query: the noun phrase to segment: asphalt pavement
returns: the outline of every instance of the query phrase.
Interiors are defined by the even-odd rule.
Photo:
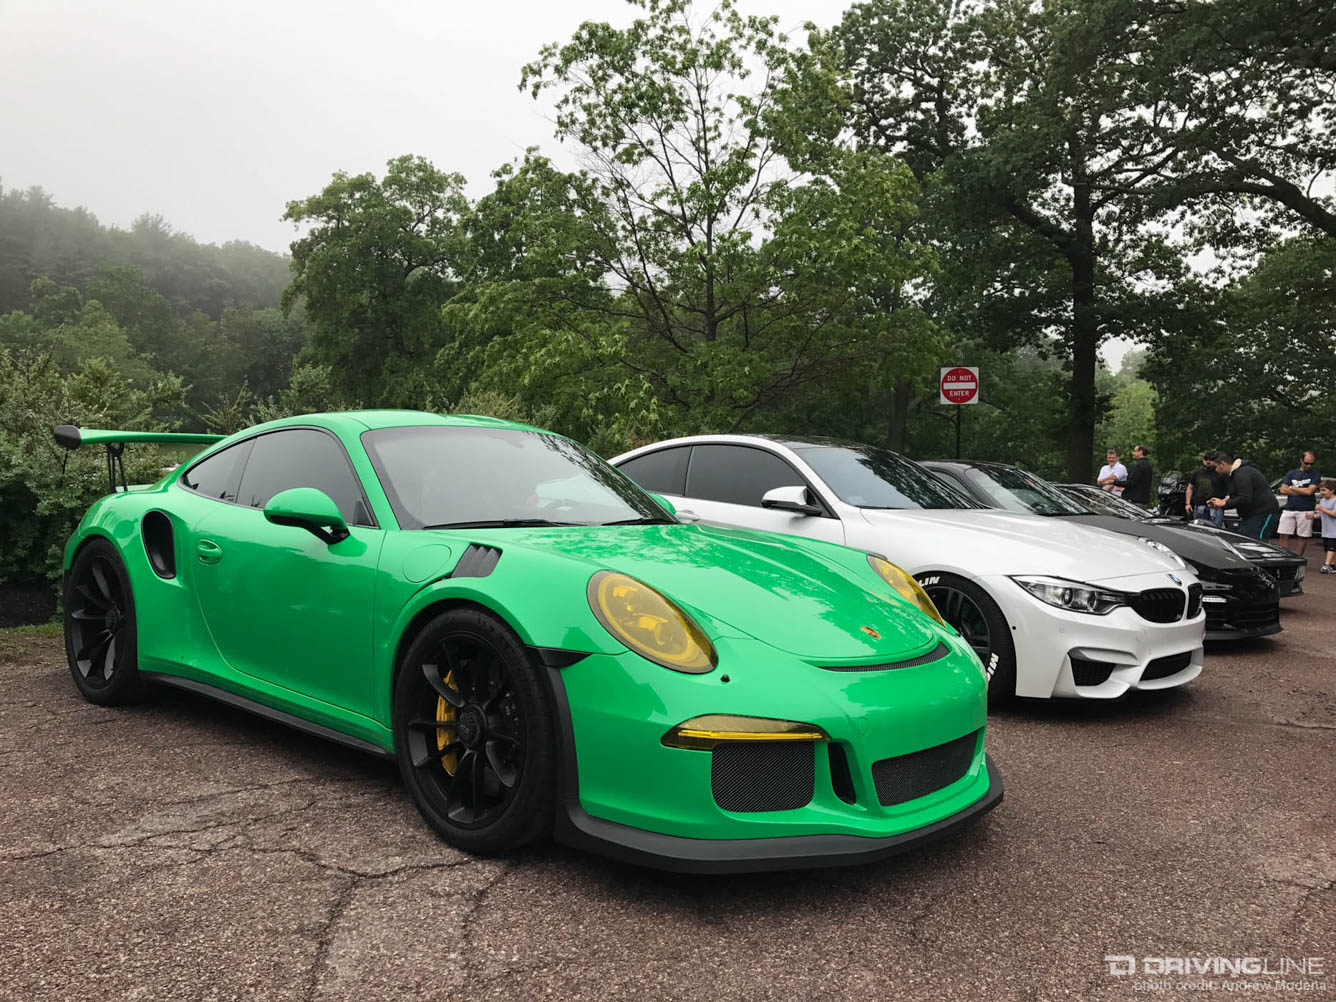
[[[1187,688],[1099,706],[1030,704],[993,715],[987,742],[1006,780],[1006,801],[972,830],[907,856],[859,868],[721,878],[667,876],[549,845],[503,861],[474,859],[451,849],[429,832],[407,800],[393,766],[179,692],[130,709],[99,709],[81,700],[68,677],[61,641],[52,633],[0,630],[0,1000],[43,1000],[533,999],[590,1000],[986,999],[1265,998],[1336,998],[1336,579],[1309,573],[1308,594],[1284,603],[1284,633],[1273,639],[1209,650],[1204,674]],[[1147,958],[1261,958],[1289,975],[1153,977],[1111,975],[1107,954]],[[1292,961],[1317,957],[1326,977],[1296,976]]]

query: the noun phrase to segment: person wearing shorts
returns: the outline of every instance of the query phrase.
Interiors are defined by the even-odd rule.
[[[1321,535],[1325,552],[1324,564],[1318,569],[1320,574],[1336,574],[1336,480],[1326,479],[1319,486],[1319,498],[1317,502],[1315,512],[1310,514],[1310,520],[1321,519]]]
[[[1281,544],[1301,556],[1305,554],[1307,543],[1313,532],[1314,520],[1312,515],[1316,507],[1316,495],[1322,478],[1315,468],[1315,453],[1308,451],[1302,455],[1299,467],[1288,472],[1282,480],[1280,491],[1286,498],[1284,507],[1280,514],[1278,529]]]

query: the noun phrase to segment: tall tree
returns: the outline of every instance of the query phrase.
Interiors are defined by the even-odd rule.
[[[310,329],[310,347],[315,359],[329,367],[334,385],[350,399],[372,404],[413,404],[425,391],[423,369],[449,337],[439,309],[456,292],[465,245],[460,219],[469,209],[462,175],[441,172],[421,157],[405,156],[389,161],[384,178],[337,173],[320,194],[289,203],[283,218],[311,227],[292,243],[292,282],[282,295],[284,310],[302,302]]]
[[[1142,220],[1144,176],[1166,153],[1153,135],[1118,124],[1136,94],[1129,79],[1139,73],[1137,54],[1127,48],[1129,4],[1116,0],[870,0],[852,7],[830,37],[844,49],[854,94],[852,125],[859,143],[903,156],[935,197],[945,266],[964,280],[974,313],[1004,316],[1002,339],[1058,350],[1068,368],[1067,472],[1074,480],[1090,479],[1094,431],[1101,407],[1096,387],[1098,348],[1111,334],[1137,335],[1147,319],[1144,310],[1132,309],[1131,277],[1144,263],[1129,252]]]

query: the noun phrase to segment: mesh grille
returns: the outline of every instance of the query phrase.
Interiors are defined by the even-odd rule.
[[[1141,677],[1142,681],[1164,678],[1176,674],[1189,666],[1191,659],[1191,652],[1185,652],[1180,654],[1158,658],[1149,662]]]
[[[714,800],[721,809],[737,812],[777,811],[803,807],[811,801],[814,791],[814,744],[810,742],[793,743],[777,742],[722,743],[712,751],[711,783]]]
[[[977,744],[978,730],[942,745],[909,754],[881,760],[872,765],[872,775],[879,802],[884,806],[891,806],[921,797],[947,786],[961,778],[967,771],[973,759]]]
[[[1072,658],[1071,661],[1074,683],[1079,686],[1095,686],[1107,681],[1116,665],[1112,663],[1085,659]]]
[[[944,643],[939,642],[936,648],[925,654],[911,659],[893,662],[874,664],[839,666],[824,665],[820,666],[823,670],[839,672],[867,672],[891,670],[916,666],[938,661],[944,658],[949,654],[949,650]]]
[[[1182,617],[1185,608],[1183,591],[1175,588],[1162,588],[1143,591],[1133,597],[1131,601],[1132,608],[1141,616],[1151,622],[1165,623],[1176,622]]]

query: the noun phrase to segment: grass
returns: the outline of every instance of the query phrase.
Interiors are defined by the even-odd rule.
[[[62,623],[55,621],[42,624],[18,626],[14,627],[0,628],[0,640],[15,639],[26,637],[45,637],[58,638],[62,636]]]

